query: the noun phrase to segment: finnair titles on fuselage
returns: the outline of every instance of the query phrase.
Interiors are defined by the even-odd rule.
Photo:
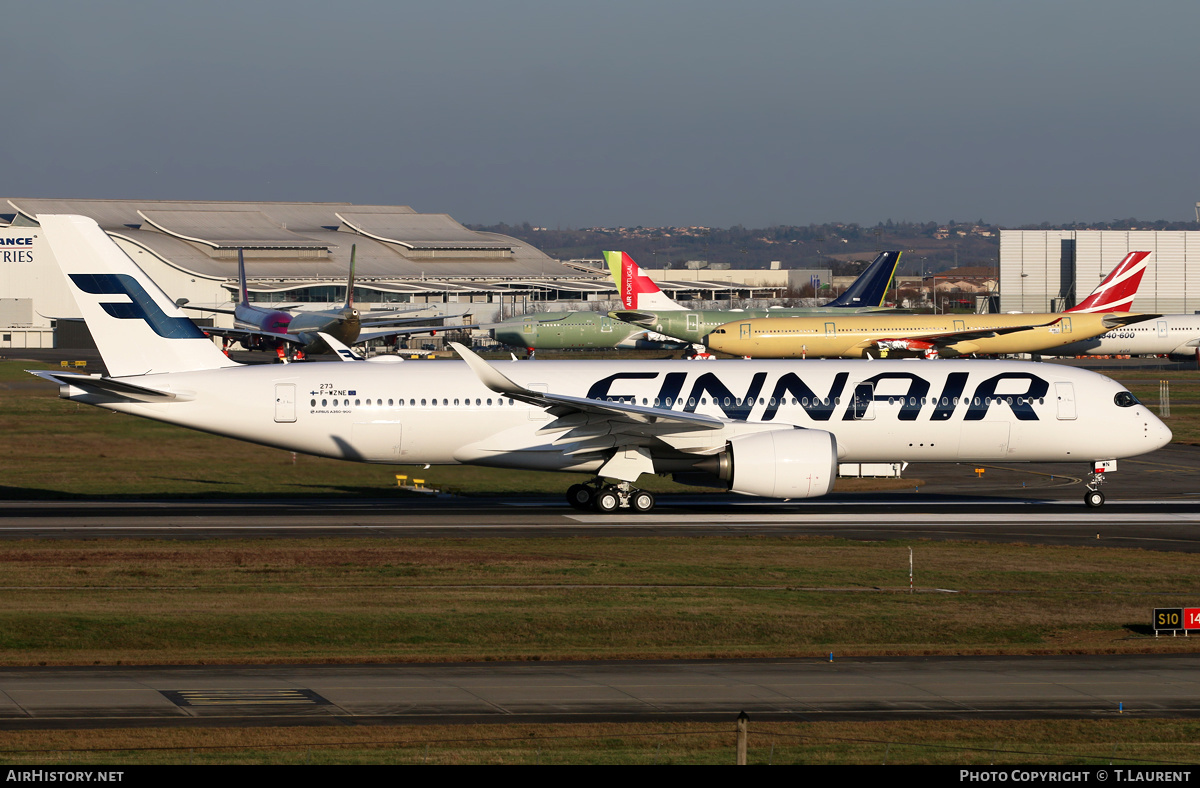
[[[900,361],[859,364],[851,371],[843,361],[814,361],[798,364],[784,361],[707,363],[643,361],[611,362],[508,362],[494,366],[513,381],[530,390],[549,390],[586,400],[708,416],[730,422],[727,429],[743,422],[761,429],[802,427],[835,432],[841,461],[946,461],[1011,458],[1029,461],[1104,460],[1115,450],[1105,430],[1090,432],[1077,428],[1105,413],[1132,442],[1129,453],[1153,450],[1168,433],[1121,385],[1084,370],[1010,362],[948,361],[920,366]],[[297,394],[295,413],[262,412],[257,418],[306,419],[338,429],[316,430],[306,449],[312,453],[375,462],[463,462],[510,467],[597,471],[602,458],[567,454],[562,450],[584,448],[603,453],[621,441],[609,431],[599,440],[584,437],[565,445],[537,432],[554,417],[540,408],[498,395],[461,364],[423,365],[419,375],[398,375],[395,368],[360,363],[349,371],[340,365],[327,371],[348,382],[340,385],[306,374],[312,385]],[[403,442],[342,440],[338,437],[369,424],[403,426]],[[689,470],[698,460],[665,452],[662,471]],[[724,444],[705,432],[705,447]],[[470,440],[480,432],[493,433],[478,441]],[[317,373],[311,366],[298,371]]]
[[[949,461],[1105,461],[1149,452],[1170,441],[1170,431],[1120,384],[1086,370],[1018,362],[787,361],[669,362],[590,361],[489,363],[462,346],[454,346],[465,362],[404,363],[391,356],[364,362],[342,347],[344,363],[243,366],[223,356],[91,220],[82,217],[41,216],[43,228],[101,351],[109,377],[53,372],[34,373],[58,383],[65,398],[247,441],[327,457],[378,463],[456,463],[594,474],[596,478],[569,490],[570,503],[610,512],[621,506],[648,512],[654,496],[630,486],[646,473],[680,473],[750,495],[783,498],[818,497],[831,491],[838,462]],[[1087,502],[1099,506],[1104,496],[1092,488]]]

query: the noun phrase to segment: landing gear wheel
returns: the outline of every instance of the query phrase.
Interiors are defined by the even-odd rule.
[[[633,509],[638,513],[648,513],[655,507],[655,497],[648,491],[638,490],[631,496],[630,503]]]
[[[595,489],[583,484],[575,484],[568,489],[566,496],[568,503],[574,508],[578,510],[586,510],[591,508],[593,504],[595,496]]]
[[[1102,506],[1105,501],[1105,496],[1100,490],[1090,490],[1085,493],[1084,502],[1090,508],[1096,508]]]
[[[605,514],[615,512],[619,507],[621,502],[620,497],[617,491],[611,488],[607,488],[598,492],[595,496],[594,501],[595,510]]]

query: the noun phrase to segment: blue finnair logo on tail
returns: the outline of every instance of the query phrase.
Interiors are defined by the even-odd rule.
[[[133,276],[125,274],[71,274],[70,279],[83,292],[95,295],[124,295],[130,299],[130,303],[100,303],[105,312],[118,319],[139,319],[144,321],[161,337],[175,339],[207,338],[189,319],[182,317],[169,317]]]

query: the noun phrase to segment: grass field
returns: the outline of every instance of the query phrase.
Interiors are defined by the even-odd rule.
[[[714,536],[699,538],[580,538],[363,541],[352,539],[201,541],[106,540],[0,543],[0,664],[142,664],[759,657],[896,654],[1168,652],[1196,650],[1200,639],[1155,639],[1147,629],[1153,607],[1193,605],[1200,555],[1174,555],[1165,567],[1162,554],[1106,548],[1070,548],[928,542],[853,542],[834,539]],[[908,547],[914,548],[917,594],[908,594]]]
[[[172,764],[322,765],[326,764],[665,765],[730,765],[735,762],[736,732],[734,719],[723,722],[683,723],[332,727],[0,732],[0,763],[12,766],[103,764],[109,766]],[[1200,760],[1200,722],[1183,720],[1144,720],[1114,715],[1111,719],[1040,721],[771,722],[750,720],[747,742],[748,765],[828,764],[857,765],[935,764],[970,766],[1013,765],[1191,765]]]

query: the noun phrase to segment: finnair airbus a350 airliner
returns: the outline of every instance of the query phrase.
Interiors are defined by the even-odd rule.
[[[228,359],[89,218],[43,214],[38,220],[102,354],[108,376],[43,371],[33,373],[58,383],[63,398],[247,441],[325,457],[376,463],[468,464],[589,474],[593,480],[572,486],[567,498],[577,508],[651,510],[655,498],[632,485],[644,474],[673,473],[751,495],[789,499],[821,496],[831,491],[839,462],[1104,462],[1154,451],[1171,440],[1170,430],[1120,384],[1095,373],[1056,365],[1000,361],[665,361],[488,362],[457,345],[462,361],[402,363],[393,356],[363,361],[331,337],[344,362],[244,366]],[[1090,506],[1104,503],[1095,472],[1085,499]]]

